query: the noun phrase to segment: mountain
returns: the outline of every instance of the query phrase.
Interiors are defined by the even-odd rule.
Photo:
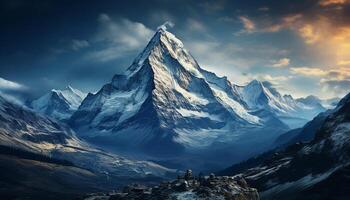
[[[321,100],[322,105],[326,108],[329,109],[331,109],[337,106],[338,102],[342,99],[341,98],[335,97],[336,98],[325,99]]]
[[[65,120],[71,117],[71,116],[78,108],[83,100],[87,95],[77,89],[72,88],[71,86],[67,86],[64,90],[57,90],[53,89],[48,93],[37,99],[31,102],[30,107],[36,111],[47,115],[60,120]]]
[[[306,105],[313,106],[323,107],[322,102],[322,100],[317,97],[313,95],[310,95],[304,98],[298,98],[297,101]]]
[[[340,100],[340,98],[334,97],[336,98],[325,99],[321,99],[313,95],[310,95],[304,98],[299,98],[295,100],[297,101],[304,104],[309,106],[318,107],[326,109],[331,109],[335,107],[337,107],[336,106]]]
[[[242,173],[250,184],[261,192],[262,199],[345,199],[350,195],[348,188],[350,182],[349,178],[350,158],[350,93],[339,102],[336,108],[320,115],[324,119],[320,122],[316,117],[310,124],[319,124],[312,129],[316,130],[314,138],[309,143],[300,143],[294,144],[279,152],[270,152],[241,164],[232,167],[221,173],[228,174]],[[306,125],[300,133],[307,134],[308,129]]]
[[[266,81],[262,82],[253,79],[250,83],[243,87],[241,87],[240,94],[250,110],[262,110],[273,115],[291,128],[296,128],[301,127],[319,113],[324,111],[327,109],[321,105],[321,100],[314,96],[309,96],[306,98],[295,99],[290,95],[282,95],[274,88],[272,84]]]
[[[181,150],[183,146],[194,147],[208,146],[217,138],[224,134],[233,127],[246,126],[262,126],[262,120],[258,117],[251,114],[243,105],[236,86],[232,84],[225,78],[219,78],[214,74],[201,69],[195,60],[183,46],[182,42],[172,34],[160,28],[143,51],[123,75],[115,75],[111,83],[107,84],[95,95],[89,94],[84,100],[78,110],[74,114],[71,119],[72,124],[82,136],[93,137],[106,137],[110,140],[117,141],[121,144],[145,145],[149,148],[155,147],[149,144],[165,144],[161,150],[165,151],[172,149]]]
[[[327,117],[331,111],[332,110],[329,110],[322,112],[319,114],[309,122],[307,123],[301,128],[294,129],[283,134],[276,139],[276,146],[284,147],[289,145],[292,144],[300,142],[308,142],[312,140],[314,138],[315,134],[320,126],[324,121]],[[325,100],[322,100],[315,96],[311,95],[305,98],[301,98],[297,99],[298,102],[310,107],[321,110],[326,108],[331,109],[336,107],[336,104],[341,100],[338,98],[333,98]]]
[[[270,143],[289,128],[276,113],[294,111],[288,99],[281,97],[277,91],[270,86],[265,86],[256,80],[244,87],[233,84],[225,77],[219,77],[214,73],[204,70],[184,47],[183,43],[172,34],[160,28],[155,34],[146,47],[136,58],[124,74],[114,76],[111,82],[105,85],[95,94],[88,94],[76,112],[70,118],[69,123],[79,136],[101,147],[113,150],[136,151],[152,155],[179,155],[203,151],[198,158],[204,155],[214,157],[206,160],[218,164],[218,157],[213,152],[229,153],[240,159],[271,147]],[[254,149],[245,147],[249,145],[259,146]],[[221,162],[228,162],[223,156]]]
[[[173,171],[151,162],[145,161],[130,160],[112,153],[108,153],[98,149],[84,142],[77,138],[73,130],[64,124],[44,115],[36,113],[26,107],[19,105],[13,103],[0,96],[0,145],[6,147],[30,152],[52,158],[66,160],[81,168],[87,169],[105,177],[107,173],[111,177],[116,177],[115,181],[124,182],[127,175],[129,179],[142,179],[152,177],[165,177]]]
[[[280,147],[282,148],[287,146],[293,144],[300,142],[308,142],[312,140],[314,138],[317,131],[320,126],[324,121],[327,117],[330,111],[326,111],[326,112],[321,113],[318,115],[316,117],[301,128],[294,129],[287,132],[278,137],[275,142],[275,145]]]

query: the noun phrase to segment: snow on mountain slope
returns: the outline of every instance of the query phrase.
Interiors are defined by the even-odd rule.
[[[202,69],[196,61],[184,47],[183,43],[172,34],[162,29],[159,29],[142,52],[136,58],[124,74],[114,76],[111,82],[103,86],[101,90],[95,94],[89,94],[84,100],[79,108],[70,119],[70,123],[79,135],[93,142],[111,145],[116,148],[128,146],[133,149],[139,147],[157,152],[174,150],[175,153],[184,149],[199,148],[207,148],[217,142],[222,143],[224,139],[231,141],[237,141],[244,135],[253,139],[252,132],[258,134],[268,127],[275,127],[276,132],[270,132],[266,138],[272,139],[277,132],[289,129],[283,122],[288,122],[284,117],[295,117],[299,107],[292,97],[282,96],[271,86],[265,85],[255,80],[244,87],[233,84],[224,77],[219,77],[215,74]],[[305,123],[307,119],[300,119]]]
[[[57,90],[53,89],[48,93],[41,97],[33,101],[30,106],[35,110],[39,112],[60,120],[68,119],[72,115],[74,111],[78,109],[82,101],[87,95],[78,90],[71,87],[72,86],[67,86],[65,90]]]
[[[312,140],[306,143],[296,143],[279,152],[274,152],[266,154],[231,168],[225,171],[224,174],[243,172],[249,183],[258,188],[263,199],[332,199],[339,196],[332,196],[336,193],[346,198],[349,194],[347,187],[341,187],[342,184],[349,184],[348,175],[348,171],[350,164],[350,93],[339,102],[336,108],[325,113],[321,122],[316,118],[309,123],[314,124],[315,136]],[[308,125],[302,129],[300,134],[308,134]],[[244,165],[249,166],[249,169],[238,169]],[[326,189],[323,187],[326,181]],[[327,196],[319,195],[323,193]]]
[[[198,143],[199,138],[188,136],[193,132],[209,133],[210,137],[206,144],[210,144],[221,135],[231,131],[229,127],[250,126],[262,126],[260,118],[251,114],[238,94],[237,87],[229,82],[226,78],[219,78],[213,73],[203,70],[185,48],[181,41],[172,34],[164,30],[159,29],[144,50],[134,61],[124,75],[115,75],[111,83],[107,84],[95,95],[89,94],[75,114],[71,118],[72,125],[84,136],[91,137],[113,136],[116,141],[128,141],[132,140],[134,144],[140,143],[145,144],[160,140],[175,144],[193,146]]]
[[[331,109],[335,108],[337,104],[340,100],[340,98],[339,98],[321,99],[313,95],[310,95],[304,98],[300,98],[296,99],[296,101],[310,107],[318,108],[323,109]]]
[[[99,150],[93,147],[77,138],[72,130],[59,122],[40,114],[34,112],[25,107],[9,102],[0,96],[0,145],[17,148],[66,160],[72,161],[75,165],[101,173],[107,173],[114,176],[128,176],[138,178],[145,177],[151,175],[161,177],[172,171],[154,163],[145,161],[137,161],[126,159],[117,155]]]
[[[307,122],[317,115],[317,114],[326,110],[319,102],[315,102],[317,97],[308,97],[305,99],[295,99],[290,95],[286,95],[282,96],[269,82],[262,82],[254,80],[247,85],[243,87],[238,90],[243,100],[247,104],[250,109],[255,110],[263,110],[270,113],[275,116],[286,124],[291,128],[295,128],[303,126]]]

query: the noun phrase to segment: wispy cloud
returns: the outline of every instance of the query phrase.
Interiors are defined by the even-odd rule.
[[[27,88],[23,85],[16,82],[10,81],[0,77],[0,90],[15,90],[13,91],[23,90]]]
[[[337,5],[341,5],[345,4],[350,3],[350,0],[320,0],[319,3],[320,6],[328,6]]]
[[[190,18],[188,19],[187,20],[187,25],[189,29],[189,30],[193,31],[204,32],[206,31],[206,27],[203,25],[204,24],[195,19],[191,18]]]
[[[290,68],[291,72],[295,74],[298,74],[307,76],[322,77],[327,79],[342,80],[346,79],[350,79],[350,68],[344,67],[331,68],[325,69],[314,67],[292,67],[294,68]]]
[[[256,27],[255,23],[252,20],[245,16],[240,16],[239,18],[241,21],[243,25],[244,29],[243,31],[242,29],[242,32],[249,33],[255,32],[256,31]]]
[[[109,61],[118,58],[122,57],[130,53],[140,49],[145,46],[154,33],[154,31],[147,27],[143,23],[135,22],[125,18],[121,18],[114,20],[107,14],[101,14],[98,19],[99,25],[99,29],[93,41],[95,46],[98,46],[98,48],[92,52],[88,53],[87,57],[92,60],[103,62]]]
[[[219,0],[217,1],[206,1],[199,3],[199,6],[204,9],[207,13],[211,13],[220,11],[224,10],[225,6],[225,3],[227,3],[223,0]]]
[[[167,21],[162,24],[163,25],[158,26],[157,30],[158,29],[168,30],[166,29],[168,28],[172,28],[176,25],[174,23],[170,21]]]
[[[323,69],[315,67],[299,67],[297,68],[292,68],[290,69],[292,73],[305,76],[308,77],[316,77],[320,79],[319,84],[323,87],[322,89],[337,96],[342,96],[350,92],[350,68],[344,67],[337,68]]]
[[[266,6],[264,6],[257,9],[260,11],[266,12],[270,10],[270,8]]]
[[[27,89],[27,87],[19,83],[5,79],[0,77],[0,95],[4,98],[12,102],[22,105],[24,101],[23,94]]]
[[[295,74],[303,75],[308,76],[315,76],[319,77],[328,75],[329,72],[327,70],[319,69],[321,68],[304,67],[294,67],[290,68],[291,72]]]
[[[275,67],[285,67],[289,65],[290,63],[290,59],[288,58],[282,58],[276,61],[273,61],[273,62],[272,66]]]
[[[79,50],[90,46],[90,43],[86,40],[81,40],[73,39],[71,45],[72,50],[78,51]]]

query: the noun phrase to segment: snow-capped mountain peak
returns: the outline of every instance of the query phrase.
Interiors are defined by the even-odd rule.
[[[104,86],[97,94],[88,96],[77,111],[72,117],[72,124],[82,133],[87,134],[91,131],[95,134],[102,130],[103,134],[112,134],[117,138],[119,134],[115,133],[127,131],[129,135],[137,140],[145,139],[141,143],[148,143],[154,140],[171,140],[167,142],[189,146],[208,146],[217,138],[229,131],[232,127],[252,125],[261,126],[260,117],[250,114],[238,93],[238,87],[231,83],[225,78],[221,78],[201,68],[193,57],[185,48],[182,42],[171,33],[163,29],[159,29],[145,48],[134,61],[124,74],[114,76],[111,83]],[[149,132],[146,138],[141,132]],[[212,139],[208,140],[209,134]]]
[[[72,126],[83,136],[89,138],[99,137],[99,141],[108,142],[113,141],[120,146],[130,144],[137,146],[160,147],[165,151],[175,148],[191,147],[200,148],[208,147],[220,138],[228,137],[233,130],[240,129],[240,136],[249,127],[259,128],[269,126],[268,121],[285,127],[281,121],[273,115],[277,113],[287,113],[294,109],[277,91],[270,86],[256,80],[244,87],[237,86],[224,77],[219,77],[214,73],[204,70],[186,49],[183,43],[171,33],[163,29],[159,29],[152,38],[145,48],[136,58],[124,74],[114,76],[111,82],[103,86],[101,90],[95,94],[88,95],[71,119]],[[265,108],[268,112],[263,113],[257,111]],[[173,148],[169,147],[165,148],[163,144],[171,144]]]
[[[86,96],[83,92],[68,85],[64,90],[59,90],[53,89],[48,93],[37,99],[33,101],[30,106],[35,110],[39,112],[61,120],[62,119],[68,119],[72,115],[74,111],[78,109],[82,101]]]
[[[265,86],[263,82],[257,80],[253,80],[247,85],[243,88],[242,94],[243,98],[248,105],[251,109],[265,109],[271,112],[278,114],[287,113],[294,110],[293,105],[288,104],[285,100],[269,83],[265,83]]]
[[[198,70],[199,67],[197,63],[189,53],[184,47],[183,43],[171,33],[163,29],[158,29],[158,30],[150,41],[146,47],[139,56],[135,59],[133,63],[128,69],[125,75],[130,77],[136,72],[143,66],[145,61],[152,63],[156,62],[168,55],[179,62],[184,68],[197,76],[201,77],[200,73]],[[152,65],[153,67],[156,65]]]

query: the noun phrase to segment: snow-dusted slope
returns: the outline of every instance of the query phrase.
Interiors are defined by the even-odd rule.
[[[254,80],[247,85],[243,87],[238,90],[244,101],[248,106],[249,109],[256,110],[263,110],[275,116],[286,124],[291,128],[295,128],[303,126],[307,122],[314,118],[317,114],[326,110],[321,104],[318,100],[321,101],[317,97],[311,96],[304,99],[295,99],[290,95],[286,95],[282,96],[269,82],[262,82]]]
[[[316,130],[315,138],[309,142],[304,144],[298,143],[292,145],[280,152],[267,154],[226,170],[225,174],[236,173],[238,168],[249,165],[250,169],[243,171],[246,178],[254,187],[257,187],[263,199],[345,199],[349,196],[348,183],[349,185],[350,147],[350,94],[349,94],[341,100],[335,109],[328,111],[322,122],[316,122],[317,126],[313,128]],[[308,134],[308,130],[305,126],[300,134]],[[344,183],[347,187],[342,187]],[[313,121],[319,120],[315,118]]]
[[[89,94],[75,114],[71,118],[73,126],[82,134],[89,137],[94,136],[112,135],[118,141],[126,140],[136,145],[140,143],[144,144],[161,140],[165,143],[177,144],[189,146],[207,146],[216,138],[228,132],[231,127],[246,126],[262,126],[260,118],[249,113],[238,94],[236,87],[225,78],[220,78],[215,75],[200,68],[198,64],[184,47],[181,41],[172,34],[164,30],[159,29],[144,50],[134,61],[125,74],[115,76],[111,83],[107,84],[95,95]]]
[[[296,99],[296,101],[307,106],[315,108],[324,109],[331,109],[335,108],[338,103],[340,100],[340,98],[339,98],[321,99],[313,95],[310,95],[304,98],[300,98]]]
[[[68,119],[73,113],[73,112],[77,110],[80,105],[82,101],[87,95],[78,90],[71,87],[72,86],[68,86],[63,90],[57,90],[53,89],[48,93],[41,97],[33,101],[30,106],[35,110],[39,112],[60,120]]]
[[[280,129],[286,129],[286,125],[282,123],[280,119],[276,117],[276,113],[287,113],[294,110],[292,103],[280,96],[278,92],[271,87],[267,88],[259,82],[253,82],[244,88],[233,84],[224,77],[220,77],[201,68],[197,62],[185,48],[182,42],[169,32],[159,29],[145,48],[134,61],[124,74],[114,76],[111,82],[103,86],[97,94],[89,94],[84,100],[79,108],[70,119],[70,123],[81,136],[96,142],[109,143],[116,147],[126,146],[137,147],[146,147],[147,151],[157,147],[157,152],[164,151],[178,151],[184,148],[205,148],[217,142],[236,140],[246,133],[261,130],[267,127],[274,127],[276,131]]]
[[[77,166],[92,170],[101,173],[107,173],[114,176],[129,176],[132,178],[141,178],[149,175],[162,176],[167,173],[172,171],[154,163],[145,161],[136,161],[127,159],[111,153],[107,153],[94,148],[78,139],[72,130],[59,122],[21,106],[10,102],[0,96],[0,145],[8,146],[46,155],[71,161]]]

